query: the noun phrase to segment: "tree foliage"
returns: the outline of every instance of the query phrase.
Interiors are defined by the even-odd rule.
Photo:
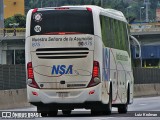
[[[131,18],[135,18],[137,22],[138,21],[140,20],[140,7],[145,7],[144,2],[144,0],[26,0],[25,1],[26,10],[28,10],[32,8],[43,7],[54,7],[68,5],[96,5],[101,6],[101,4],[103,5],[102,7],[106,8],[110,8],[118,10],[123,12],[125,16]],[[156,13],[156,9],[158,5],[158,1],[160,1],[160,0],[150,0],[150,4],[151,2],[149,9],[149,19],[153,21],[154,20],[155,20]],[[145,20],[145,9],[143,9],[142,12],[142,20]],[[129,9],[128,8],[129,6],[133,6]],[[127,16],[127,12],[128,10],[128,14]],[[100,2],[102,1],[102,3]],[[160,5],[159,6],[160,8]]]
[[[20,14],[17,14],[4,20],[5,29],[6,28],[10,28],[14,27],[25,28],[26,26],[25,27],[26,21],[26,17],[25,16]],[[17,26],[14,26],[15,23],[20,25]]]
[[[145,18],[146,14],[144,0],[29,0],[25,0],[25,13],[27,13],[29,9],[37,8],[42,7],[54,7],[68,5],[96,5],[101,6],[101,3],[103,8],[110,8],[118,10],[123,12],[125,16],[129,19],[135,20],[136,21],[140,21],[140,8],[143,7],[145,8],[143,10],[142,8],[141,15],[142,21],[145,21]],[[14,26],[11,26],[8,24],[19,23],[19,26],[17,27],[25,27],[26,17],[22,15],[18,14],[14,16],[6,19],[5,19],[4,23],[6,28],[7,27],[10,28]],[[160,8],[160,0],[150,0],[149,13],[148,11],[149,16],[149,20],[154,22],[156,18],[156,8]],[[129,8],[127,7],[132,6]],[[102,1],[102,3],[100,2]]]

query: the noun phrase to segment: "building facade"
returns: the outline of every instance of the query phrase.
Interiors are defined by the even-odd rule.
[[[134,28],[131,29],[135,30],[130,33],[135,37],[136,37],[139,42],[141,47],[140,48],[141,52],[141,56],[139,59],[138,50],[139,52],[139,47],[135,45],[132,45],[132,53],[133,63],[135,67],[155,68],[160,68],[160,28],[159,23],[149,23],[151,24],[145,23],[147,24],[139,24],[140,27],[138,29],[134,27]]]
[[[4,0],[4,16],[5,20],[6,18],[14,16],[15,14],[19,14],[24,15],[25,14],[24,5],[24,0]]]

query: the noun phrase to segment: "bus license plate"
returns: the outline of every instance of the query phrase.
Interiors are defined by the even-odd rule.
[[[59,92],[58,95],[58,97],[68,97],[69,95],[69,93],[67,92]]]

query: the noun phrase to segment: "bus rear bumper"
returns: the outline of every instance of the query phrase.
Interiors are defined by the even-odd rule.
[[[79,104],[83,103],[82,104],[90,102],[97,102],[101,101],[101,83],[98,85],[93,87],[80,89],[65,89],[61,90],[45,89],[37,89],[27,86],[27,93],[28,101],[34,105],[39,104],[57,104]]]
[[[43,110],[50,108],[57,109],[61,110],[66,109],[74,110],[75,108],[80,109],[80,108],[91,109],[95,109],[100,110],[97,108],[101,108],[99,107],[103,106],[102,102],[98,101],[93,101],[95,102],[91,101],[86,101],[88,102],[80,103],[51,103],[45,104],[41,102],[29,102],[33,105],[39,107],[45,109]]]

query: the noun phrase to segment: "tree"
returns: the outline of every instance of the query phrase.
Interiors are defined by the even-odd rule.
[[[99,0],[97,5],[100,6],[101,6],[101,0]]]
[[[129,11],[129,17],[132,17],[139,21],[140,11],[140,7],[144,6],[145,8],[144,2],[144,0],[103,0],[103,7],[106,8],[110,8],[118,10],[123,12],[126,17],[127,9],[127,7],[132,6],[130,10]],[[47,7],[51,6],[51,7],[67,5],[84,5],[84,4],[88,5],[93,4],[91,5],[96,5],[101,6],[101,0],[25,0],[25,5],[26,11],[32,8],[36,8],[41,7],[41,3],[43,6],[43,7]],[[149,14],[149,19],[150,19],[154,20],[156,16],[156,8],[160,6],[157,6],[159,0],[150,0],[151,5],[150,3]],[[142,13],[143,14],[142,17],[143,21],[145,18],[145,13],[144,9]]]
[[[81,0],[80,3],[80,5],[85,5],[85,4],[84,0]]]
[[[18,27],[21,28],[25,28],[26,26],[25,27],[26,21],[26,17],[25,16],[20,14],[17,14],[4,20],[5,29],[6,28],[10,28],[15,27],[10,25],[13,24],[18,23],[19,24]]]
[[[95,4],[94,0],[92,0],[92,1],[91,5],[95,5]]]

